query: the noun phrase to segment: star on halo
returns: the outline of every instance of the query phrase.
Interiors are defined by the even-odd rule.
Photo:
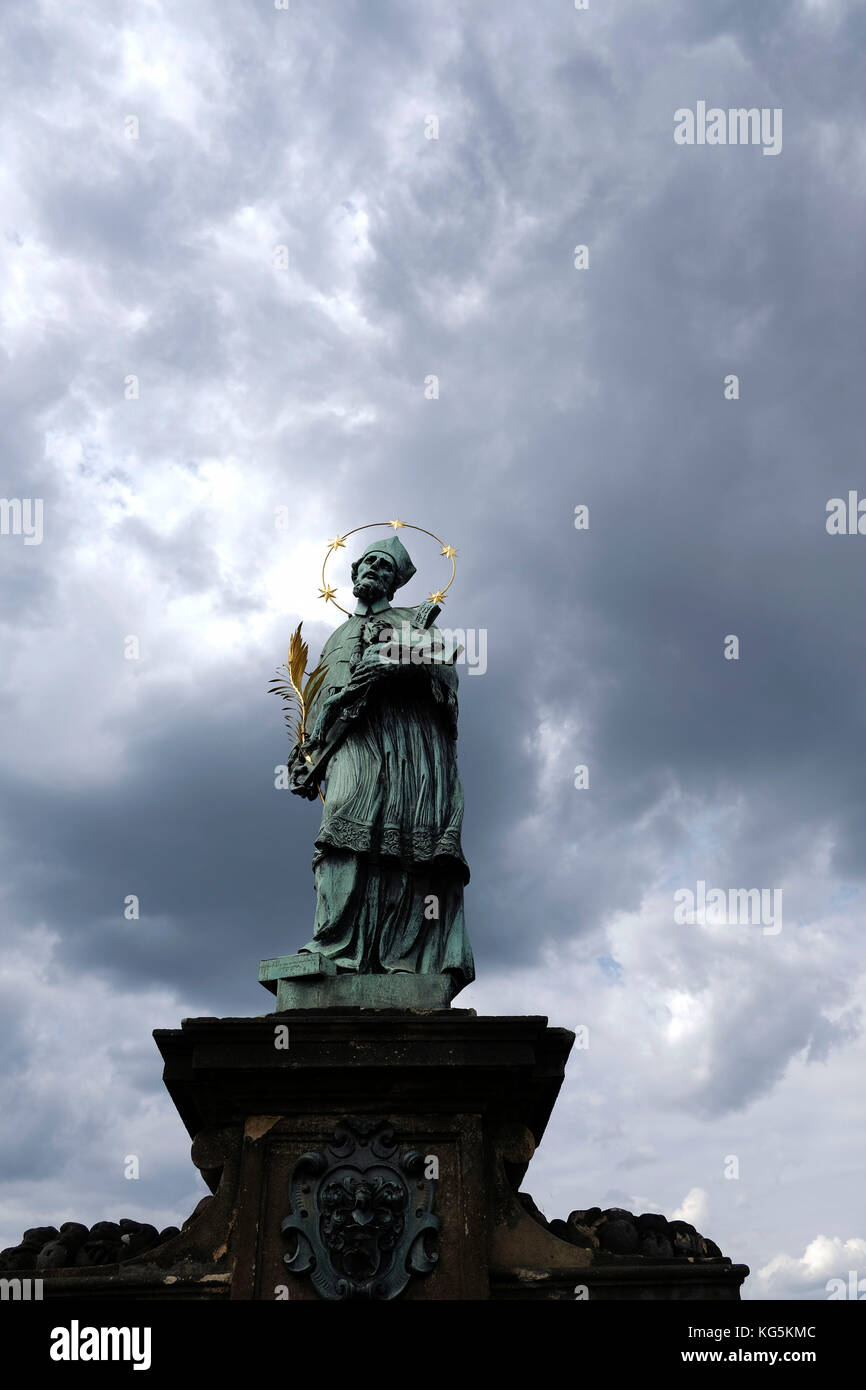
[[[441,554],[449,558],[453,558],[458,554],[457,549],[447,544],[442,544]]]
[[[443,603],[445,600],[445,596],[443,592],[439,590],[433,592],[428,595],[428,600],[434,603]]]
[[[336,593],[336,588],[326,585],[319,589],[319,597],[323,598],[326,602],[333,600]]]
[[[406,525],[398,517],[397,519],[391,520],[388,523],[395,531]]]
[[[345,546],[345,538],[338,535],[338,536],[328,541],[331,550],[336,550]]]

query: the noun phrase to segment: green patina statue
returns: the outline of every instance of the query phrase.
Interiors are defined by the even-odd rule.
[[[306,716],[313,733],[295,744],[289,759],[289,786],[298,795],[315,799],[325,779],[322,820],[315,843],[314,870],[317,900],[313,938],[299,952],[326,962],[325,969],[366,975],[449,976],[455,993],[474,979],[474,963],[464,921],[463,889],[470,875],[461,847],[463,793],[456,762],[457,710],[456,649],[431,623],[440,609],[431,601],[416,609],[390,606],[392,598],[416,570],[398,536],[370,544],[351,568],[357,609],[329,638],[322,653],[314,694]]]

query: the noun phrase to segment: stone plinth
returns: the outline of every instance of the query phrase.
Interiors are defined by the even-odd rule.
[[[412,1278],[401,1298],[485,1299],[490,1296],[488,1272],[489,1226],[486,1174],[495,1133],[503,1126],[527,1130],[539,1141],[561,1084],[573,1034],[548,1027],[544,1018],[478,1018],[470,1011],[412,1012],[315,1010],[276,1014],[253,1020],[190,1019],[179,1029],[154,1034],[165,1060],[165,1083],[196,1146],[212,1155],[222,1146],[230,1150],[239,1200],[227,1242],[234,1257],[232,1297],[318,1299],[310,1278],[288,1271],[283,1255],[291,1252],[281,1228],[289,1212],[289,1193],[294,1167],[304,1153],[326,1151],[345,1115],[388,1121],[400,1153],[416,1152],[438,1173],[433,1208],[440,1224],[433,1272]],[[204,1175],[219,1196],[221,1173],[209,1162]]]
[[[538,1017],[478,1017],[470,1010],[397,1010],[312,1008],[247,1019],[199,1018],[154,1034],[165,1062],[164,1081],[192,1140],[192,1157],[212,1191],[180,1233],[133,1258],[98,1269],[58,1269],[49,1276],[45,1296],[308,1301],[349,1297],[421,1300],[736,1299],[746,1270],[723,1257],[618,1255],[603,1248],[605,1226],[590,1211],[561,1239],[518,1189],[560,1090],[574,1035]],[[617,1213],[598,1214],[609,1232],[623,1225]]]
[[[329,1008],[334,1009],[359,1007],[365,1009],[440,1010],[448,1008],[455,994],[455,985],[451,976],[444,974],[385,973],[362,975],[352,972],[338,972],[336,966],[325,956],[310,951],[263,960],[259,969],[259,982],[276,996],[277,1011]]]

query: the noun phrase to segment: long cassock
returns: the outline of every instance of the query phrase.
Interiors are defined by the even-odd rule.
[[[452,974],[459,989],[474,979],[474,960],[464,921],[463,890],[470,873],[461,847],[463,792],[457,768],[457,673],[452,663],[434,660],[416,664],[403,661],[376,675],[349,708],[351,725],[327,763],[325,800],[313,863],[317,897],[314,937],[300,950],[324,954],[341,970],[363,973],[400,972]],[[356,675],[364,651],[390,630],[398,634],[413,624],[413,609],[391,607],[385,598],[368,604],[361,600],[354,614],[327,639],[320,661],[328,667],[325,681],[310,715],[316,719],[328,698],[343,690]],[[435,653],[442,636],[432,627],[426,637]]]

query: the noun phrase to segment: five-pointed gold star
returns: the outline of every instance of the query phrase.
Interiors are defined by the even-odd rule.
[[[344,547],[345,543],[345,538],[338,535],[338,536],[328,541],[331,550],[335,550]]]
[[[332,601],[336,593],[336,588],[326,585],[319,589],[319,596],[326,601]]]
[[[406,525],[399,519],[390,520],[388,524],[396,530]]]
[[[457,549],[447,544],[442,544],[441,554],[449,558],[455,557],[457,553]]]
[[[445,596],[443,592],[438,590],[427,595],[430,602],[437,603],[441,603],[445,601]]]

